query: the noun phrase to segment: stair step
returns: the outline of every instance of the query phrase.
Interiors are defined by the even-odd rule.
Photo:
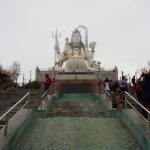
[[[47,115],[49,116],[47,117],[57,117],[61,116],[68,117],[101,117],[103,116],[103,112],[100,111],[100,106],[98,102],[96,101],[89,101],[91,100],[87,101],[88,100],[84,101],[60,101],[58,100],[53,103],[50,111]]]

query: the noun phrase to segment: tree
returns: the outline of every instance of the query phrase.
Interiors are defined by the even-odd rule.
[[[137,76],[139,76],[143,73],[150,72],[150,61],[148,61],[146,66],[136,70],[135,75],[137,79]]]
[[[2,63],[1,65],[0,63],[0,69],[4,68],[3,67]]]
[[[6,69],[5,70],[1,64],[0,65],[0,91],[1,91],[7,86],[11,83],[11,75]]]
[[[14,82],[16,81],[17,84],[17,80],[21,72],[21,66],[19,62],[15,61],[14,61],[10,67],[9,71],[10,71],[13,83]]]

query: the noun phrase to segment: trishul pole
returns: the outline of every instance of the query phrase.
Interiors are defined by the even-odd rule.
[[[54,36],[52,32],[52,37],[55,38],[55,44],[54,48],[55,52],[55,62],[54,66],[56,66],[56,53],[55,46],[57,45],[58,41],[57,37],[58,38],[61,37],[61,32],[58,36],[57,29],[56,27],[55,35]]]

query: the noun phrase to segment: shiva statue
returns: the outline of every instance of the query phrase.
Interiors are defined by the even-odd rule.
[[[94,51],[96,43],[94,42],[90,43],[89,47],[90,46],[91,50],[92,48],[91,54],[89,49],[85,47],[84,43],[82,42],[82,38],[80,32],[76,28],[73,32],[71,37],[71,41],[69,43],[69,39],[67,37],[66,40],[65,47],[63,53],[61,54],[59,50],[59,47],[55,46],[55,50],[57,51],[57,56],[58,60],[55,65],[56,65],[56,70],[62,70],[64,62],[65,64],[65,66],[64,71],[69,72],[84,72],[97,70],[96,64],[93,62],[97,62],[95,61],[94,60]]]

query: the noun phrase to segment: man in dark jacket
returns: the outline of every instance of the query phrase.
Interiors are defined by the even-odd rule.
[[[150,110],[150,73],[145,73],[143,76],[143,81],[141,83],[141,98],[143,106],[149,110]],[[147,114],[144,110],[143,112],[143,116],[147,118]]]

